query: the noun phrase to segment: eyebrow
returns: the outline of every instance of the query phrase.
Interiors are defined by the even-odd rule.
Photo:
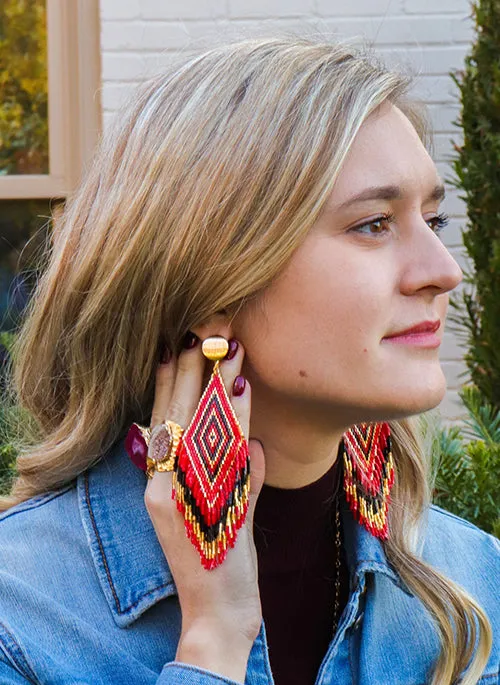
[[[344,209],[354,204],[370,200],[378,199],[387,200],[398,200],[404,198],[404,190],[399,186],[391,185],[381,186],[370,187],[366,189],[359,194],[350,198],[337,207],[337,210]],[[423,202],[438,201],[442,201],[445,197],[445,188],[443,184],[436,184],[430,193]]]

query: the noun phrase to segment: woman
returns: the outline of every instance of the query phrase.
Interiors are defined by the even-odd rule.
[[[425,118],[407,95],[408,81],[348,47],[293,39],[244,41],[210,51],[149,82],[129,105],[101,145],[94,166],[55,231],[49,262],[37,289],[16,352],[15,382],[20,401],[38,422],[38,438],[18,457],[18,477],[10,496],[3,499],[0,646],[0,682],[101,683],[363,683],[497,683],[500,648],[499,541],[469,523],[430,504],[430,476],[417,415],[440,404],[446,389],[438,354],[450,292],[463,276],[438,235],[447,218],[438,211],[444,188],[426,148]],[[236,450],[242,462],[231,462],[215,496],[228,516],[217,530],[217,551],[200,489],[208,488]],[[228,341],[214,370],[201,343]],[[425,333],[400,334],[424,322]]]

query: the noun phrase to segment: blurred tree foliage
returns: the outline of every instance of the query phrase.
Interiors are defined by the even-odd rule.
[[[500,345],[500,157],[500,3],[496,0],[477,0],[471,5],[476,32],[464,69],[450,74],[458,87],[461,109],[456,125],[462,128],[463,144],[454,146],[458,157],[452,162],[456,178],[448,180],[465,193],[460,196],[466,202],[467,226],[462,232],[463,243],[472,262],[472,272],[464,271],[464,290],[450,298],[452,328],[460,339],[465,350],[464,359],[471,376],[471,384],[463,387],[459,394],[469,413],[464,425],[442,428],[436,435],[433,452],[436,476],[433,502],[500,538]]]
[[[12,436],[13,426],[13,419],[15,410],[12,405],[7,401],[6,388],[10,362],[10,353],[12,345],[14,341],[14,335],[6,332],[0,332],[0,494],[6,493],[9,489],[15,474],[15,466],[16,450],[13,444]]]
[[[451,183],[464,192],[461,196],[465,201],[468,219],[466,229],[462,234],[464,245],[473,265],[473,273],[465,272],[464,283],[471,287],[463,289],[460,298],[452,296],[450,306],[456,311],[449,318],[455,325],[455,332],[466,341],[465,361],[470,373],[472,382],[479,390],[484,399],[498,411],[500,407],[500,137],[500,2],[496,0],[480,0],[471,5],[476,31],[470,54],[465,58],[465,68],[450,75],[458,86],[461,105],[460,116],[455,123],[462,128],[463,143],[455,146],[457,156],[452,165],[456,176]]]
[[[2,0],[0,15],[0,91],[2,95],[0,103],[0,174],[17,174],[48,173],[49,166],[48,151],[48,96],[47,63],[46,6],[45,0]]]

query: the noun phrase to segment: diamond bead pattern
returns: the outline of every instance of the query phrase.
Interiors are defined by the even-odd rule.
[[[358,424],[345,433],[343,437],[344,485],[346,498],[354,515],[373,535],[382,539],[387,539],[388,535],[387,515],[390,498],[390,490],[394,483],[394,466],[391,448],[389,423],[384,422],[373,424]]]
[[[243,524],[247,513],[250,482],[248,445],[229,400],[218,370],[215,370],[201,398],[191,423],[185,431],[178,453],[178,461],[173,480],[173,495],[177,502],[177,507],[184,517],[187,535],[198,550],[203,566],[208,569],[215,568],[225,559],[228,547],[234,547],[237,531]]]

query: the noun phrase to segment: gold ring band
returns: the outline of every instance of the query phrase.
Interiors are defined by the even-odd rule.
[[[151,428],[150,438],[148,442],[148,455],[146,460],[147,466],[146,473],[149,478],[152,478],[155,472],[164,472],[173,471],[175,467],[177,457],[177,453],[184,430],[180,425],[172,421],[168,420]]]

